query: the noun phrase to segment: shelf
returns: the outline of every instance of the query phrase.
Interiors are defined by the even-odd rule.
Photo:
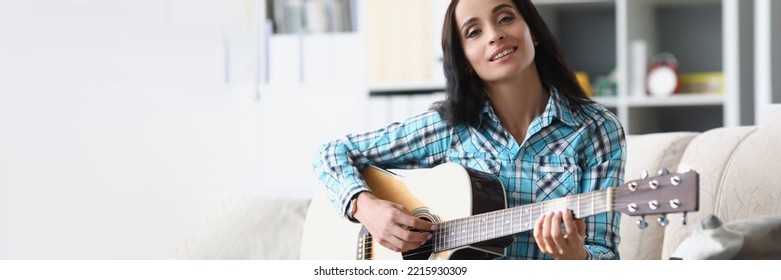
[[[721,0],[654,0],[653,3],[657,6],[675,6],[686,5],[709,4],[707,3],[716,4],[720,4]]]
[[[577,5],[588,4],[613,4],[617,1],[613,0],[532,0],[532,3],[537,7],[548,5],[555,5],[559,6],[569,4]]]
[[[724,105],[724,95],[720,94],[683,93],[678,93],[668,97],[630,97],[627,104],[631,107],[662,107],[703,106]]]

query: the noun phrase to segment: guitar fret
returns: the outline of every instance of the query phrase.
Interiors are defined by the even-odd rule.
[[[451,240],[453,244],[451,245],[454,246],[458,245],[457,242],[459,239],[460,241],[461,233],[461,232],[464,226],[463,224],[459,224],[457,228],[456,226],[454,233],[453,231],[453,240]]]
[[[481,228],[481,220],[479,216],[473,216],[473,227],[471,231],[470,232],[470,244],[473,243],[477,242],[477,238],[480,236]]]
[[[462,245],[468,244],[470,240],[469,235],[466,234],[468,229],[470,232],[471,230],[474,226],[474,216],[471,217],[467,218],[468,224],[467,222],[467,227],[466,227],[460,232],[462,236]]]
[[[474,230],[475,226],[475,216],[472,216],[468,218],[469,222],[468,226],[463,232],[462,230],[462,234],[464,237],[464,241],[463,245],[469,244],[473,242],[473,239],[471,234]]]
[[[460,242],[457,241],[461,241],[463,237],[463,235],[462,233],[465,227],[465,224],[462,224],[460,226],[459,224],[458,230],[456,233],[456,237],[458,237],[454,240],[454,244],[459,245],[460,245]],[[466,219],[467,223],[470,219]]]
[[[443,238],[442,245],[443,243],[443,249],[448,248],[450,248],[452,244],[449,243],[452,242],[453,238],[453,230],[456,225],[455,223],[449,223],[449,224],[446,228],[445,235],[443,235],[444,240]]]
[[[486,217],[484,222],[485,226],[485,233],[483,233],[483,238],[487,238],[490,239],[492,232],[490,228],[489,228],[491,224],[492,218],[491,220],[491,215],[488,215],[488,217]]]
[[[471,237],[471,243],[478,242],[480,237],[483,233],[483,221],[484,221],[483,217],[479,216],[475,216],[474,223],[475,221],[476,226],[476,230],[472,232]]]
[[[451,241],[450,239],[451,244],[448,246],[457,246],[456,241],[459,240],[460,235],[460,231],[463,226],[464,225],[459,223],[454,227],[452,232],[451,233],[450,237],[452,237]]]
[[[505,236],[505,229],[504,231],[505,226],[508,222],[506,215],[506,213],[507,211],[502,211],[503,213],[502,230],[502,236]],[[509,211],[510,213],[510,220],[512,220],[512,211]]]
[[[491,214],[491,219],[492,223],[491,224],[493,225],[493,229],[491,233],[490,238],[494,238],[496,234],[496,222],[495,224],[496,219],[495,214]]]
[[[469,217],[465,219],[466,223],[462,224],[457,235],[458,235],[459,238],[456,240],[460,241],[456,243],[459,245],[463,245],[463,244],[468,237],[464,234],[465,230],[471,226],[471,217]]]
[[[489,214],[486,218],[485,225],[486,223],[486,231],[483,237],[483,238],[490,239],[493,235],[495,232],[495,223],[493,223],[494,219],[492,214]],[[493,229],[489,230],[489,228],[492,224],[494,226]]]
[[[481,233],[481,236],[479,236],[478,240],[483,240],[488,238],[489,236],[489,227],[490,217],[486,216],[485,215],[481,221],[481,225],[482,224],[485,230]]]
[[[452,239],[450,241],[451,245],[450,243],[449,246],[453,246],[457,245],[455,243],[460,235],[459,233],[461,228],[462,228],[462,224],[459,224],[455,226],[452,231],[450,237],[452,237]]]
[[[471,242],[470,235],[466,233],[473,231],[474,225],[474,216],[472,216],[467,219],[469,221],[466,228],[461,231],[462,237],[463,237],[461,246],[462,245],[468,244]]]
[[[476,220],[478,228],[478,231],[473,236],[473,242],[477,242],[479,241],[481,236],[484,236],[485,232],[483,229],[484,227],[485,222],[485,218],[481,216],[479,216],[474,220]]]
[[[485,233],[483,234],[483,238],[487,238],[490,239],[493,234],[493,231],[488,227],[490,227],[492,223],[490,222],[493,220],[490,214],[485,219]],[[496,229],[496,227],[493,228]]]
[[[449,243],[453,240],[453,230],[456,225],[455,223],[449,222],[448,221],[448,225],[446,228],[445,235],[443,235],[444,240],[443,238],[442,245],[443,243],[443,249],[446,248],[450,248],[452,244]]]
[[[468,226],[463,232],[462,230],[462,234],[464,237],[464,242],[462,245],[470,244],[474,242],[473,237],[471,233],[473,233],[475,229],[475,216],[472,216],[468,218],[469,222]]]
[[[577,206],[578,208],[577,213],[578,217],[582,216],[580,214],[580,196],[578,196],[578,206]]]

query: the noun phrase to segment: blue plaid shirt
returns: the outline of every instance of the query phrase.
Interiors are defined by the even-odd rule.
[[[453,162],[497,175],[505,188],[508,207],[515,206],[618,186],[623,183],[625,156],[625,137],[623,129],[617,117],[597,102],[574,107],[553,88],[544,112],[532,121],[525,139],[519,144],[501,124],[491,105],[487,101],[477,127],[463,125],[451,126],[435,111],[430,111],[372,132],[354,135],[323,145],[318,152],[314,167],[319,178],[326,186],[333,205],[344,216],[350,200],[355,194],[368,189],[359,171],[368,164],[389,168],[413,169],[433,167],[445,162]],[[620,213],[608,212],[586,218],[587,232],[585,243],[590,259],[618,259]],[[516,235],[513,243],[506,250],[506,259],[553,259],[541,252],[535,242],[531,230]],[[553,174],[539,168],[544,165],[564,166],[564,172]]]

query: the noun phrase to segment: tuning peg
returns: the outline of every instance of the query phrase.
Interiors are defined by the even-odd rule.
[[[648,204],[649,208],[654,210],[658,208],[659,206],[659,204],[657,200],[652,200],[648,202]]]
[[[649,174],[647,170],[642,170],[641,173],[641,179],[645,179],[649,177]]]
[[[667,219],[666,215],[662,215],[661,217],[657,218],[657,222],[663,227],[664,227],[669,224],[669,220]]]
[[[693,170],[692,166],[691,166],[687,164],[683,164],[683,163],[679,165],[677,173],[685,173]]]
[[[685,225],[687,224],[687,216],[688,212],[683,212],[682,220],[682,224]]]
[[[670,172],[667,168],[663,168],[659,170],[657,174],[660,175],[666,175],[670,174]]]
[[[650,189],[655,190],[659,187],[659,182],[656,180],[651,180],[649,183],[649,185]]]
[[[636,222],[638,228],[643,229],[644,229],[648,227],[648,223],[645,220],[645,215],[641,215],[641,216]]]
[[[670,207],[674,209],[677,209],[681,204],[680,200],[676,199],[673,199],[669,201],[670,203]]]

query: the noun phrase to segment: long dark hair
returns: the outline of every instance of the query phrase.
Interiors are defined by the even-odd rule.
[[[442,32],[443,66],[446,79],[446,99],[432,106],[452,125],[461,124],[476,125],[487,97],[485,86],[482,80],[473,70],[465,56],[455,18],[455,10],[459,0],[453,0],[448,7],[443,25]],[[586,94],[580,86],[564,54],[547,26],[530,0],[512,0],[526,22],[532,34],[538,43],[536,47],[535,63],[543,86],[547,88],[553,86],[573,105],[583,104],[589,100]]]

